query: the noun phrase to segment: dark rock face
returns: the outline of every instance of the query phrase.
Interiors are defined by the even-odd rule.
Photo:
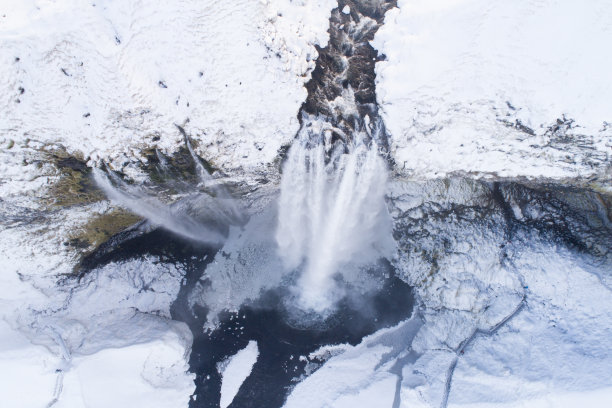
[[[67,157],[58,159],[57,166],[61,169],[67,168],[75,171],[84,172],[88,172],[89,169],[85,161],[79,159],[73,156],[69,156]]]
[[[176,236],[161,229],[149,230],[142,224],[117,235],[82,263],[82,273],[112,262],[122,262],[149,254],[158,257],[160,262],[167,262],[181,267],[186,272],[179,293],[170,310],[172,319],[184,322],[188,325],[194,337],[189,364],[192,372],[196,374],[196,390],[190,404],[190,408],[218,407],[220,403],[221,379],[219,364],[242,349],[252,340],[258,341],[259,356],[252,372],[239,389],[231,407],[282,407],[292,387],[302,376],[319,368],[325,360],[306,358],[310,353],[325,345],[346,343],[356,345],[364,337],[382,328],[393,326],[411,315],[414,302],[411,287],[395,275],[394,269],[388,262],[382,261],[371,274],[389,276],[379,287],[356,298],[347,297],[340,301],[334,313],[316,324],[304,325],[294,319],[288,301],[288,288],[277,288],[263,293],[259,299],[244,304],[237,313],[224,312],[219,317],[219,324],[210,332],[203,329],[207,321],[207,306],[189,302],[192,291],[198,284],[206,285],[210,283],[206,274],[207,267],[215,258],[218,250]]]
[[[204,331],[208,313],[206,305],[191,304],[190,296],[195,285],[207,285],[206,268],[214,259],[218,249],[196,244],[150,226],[145,222],[115,236],[83,261],[81,275],[104,264],[149,254],[157,255],[163,260],[183,265],[185,277],[179,293],[171,308],[171,317],[188,325],[195,338],[189,363],[191,371],[196,374],[196,390],[190,404],[190,408],[219,407],[222,380],[218,365],[243,348],[252,340],[257,341],[260,355],[250,375],[241,386],[230,407],[282,407],[292,387],[305,375],[321,366],[325,361],[309,361],[305,356],[323,345],[338,343],[358,344],[364,336],[397,323],[411,315],[414,302],[411,285],[418,286],[440,270],[439,266],[447,256],[477,252],[479,242],[489,242],[495,249],[494,255],[504,262],[512,258],[512,242],[528,243],[534,234],[585,254],[603,267],[612,266],[612,198],[595,192],[555,185],[526,185],[513,182],[486,183],[462,178],[458,196],[449,189],[407,209],[402,207],[403,197],[390,199],[394,212],[394,237],[397,242],[401,261],[421,269],[408,279],[389,264],[383,266],[389,277],[378,292],[370,294],[368,311],[344,298],[336,311],[321,327],[295,327],[287,317],[284,288],[276,288],[265,293],[256,301],[242,305],[237,313],[223,313],[213,331]],[[306,115],[324,119],[334,130],[331,145],[347,144],[354,133],[373,123],[385,132],[376,104],[375,63],[382,58],[369,43],[383,22],[386,11],[397,5],[395,0],[338,0],[338,6],[331,13],[329,45],[318,49],[319,56],[312,78],[306,85],[308,95],[298,115],[304,127]],[[170,158],[154,150],[149,152],[147,165],[152,181],[170,191],[188,190],[197,180],[195,163],[185,146]],[[347,110],[335,102],[353,97],[355,110]],[[66,162],[64,166],[83,172],[79,162]],[[217,225],[227,235],[228,225]],[[207,163],[201,162],[211,172],[215,170]],[[447,187],[456,181],[443,180]],[[427,186],[415,195],[427,193]],[[187,142],[189,137],[179,128]],[[386,148],[384,136],[381,148]]]
[[[416,194],[427,195],[427,191],[445,189],[444,194],[428,198],[407,209],[395,209],[394,236],[399,245],[401,258],[410,265],[418,265],[422,272],[414,274],[424,279],[438,271],[438,265],[447,256],[458,253],[476,253],[479,244],[484,242],[498,248],[495,255],[503,262],[512,257],[510,246],[529,245],[533,239],[538,238],[578,252],[601,270],[612,270],[612,197],[591,190],[552,184],[522,184],[515,182],[497,182],[491,183],[467,179],[438,180],[433,186],[422,186],[414,190]],[[400,197],[391,200],[392,204],[407,198]],[[466,241],[470,243],[469,249],[462,249]]]
[[[506,182],[497,184],[502,200],[510,207],[509,221],[511,225],[534,229],[545,235],[549,239],[575,250],[582,252],[604,263],[612,264],[612,197],[594,191],[567,186],[544,185],[538,186],[528,186],[515,183]]]

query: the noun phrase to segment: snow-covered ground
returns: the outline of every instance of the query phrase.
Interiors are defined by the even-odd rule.
[[[515,1],[463,0],[398,0],[398,7],[387,12],[385,23],[376,35],[374,46],[387,57],[387,61],[377,63],[377,95],[386,125],[392,136],[392,153],[401,171],[413,177],[443,177],[450,173],[457,173],[506,177],[587,178],[594,176],[610,179],[612,154],[612,107],[609,96],[612,91],[612,55],[607,50],[612,40],[612,2],[605,0],[582,2],[570,0],[519,0]],[[557,120],[574,122],[559,125],[556,131]]]
[[[273,161],[281,145],[289,142],[298,129],[297,112],[306,95],[303,85],[308,79],[317,55],[313,43],[326,44],[329,11],[334,3],[330,0],[311,2],[293,2],[285,0],[252,1],[244,0],[229,2],[185,0],[164,4],[154,1],[15,1],[0,2],[0,86],[1,96],[0,142],[4,148],[12,139],[17,145],[27,138],[47,142],[57,142],[93,161],[110,159],[117,169],[123,168],[127,161],[142,158],[141,149],[156,147],[164,151],[174,151],[183,141],[174,124],[183,125],[199,143],[200,153],[217,166],[227,169],[243,168],[252,171]]]
[[[0,400],[9,407],[185,407],[194,389],[193,376],[186,371],[192,338],[186,326],[170,320],[169,307],[176,297],[185,271],[154,257],[106,265],[79,281],[63,278],[72,273],[79,256],[66,240],[92,217],[112,210],[105,201],[60,208],[44,204],[59,174],[44,152],[64,148],[92,165],[105,160],[134,179],[139,177],[138,162],[147,148],[174,152],[183,142],[176,123],[193,136],[199,154],[233,178],[261,173],[278,178],[278,149],[290,142],[298,130],[297,112],[307,93],[304,88],[317,56],[314,44],[325,45],[332,1],[244,0],[225,2],[208,0],[154,1],[0,0]],[[457,173],[485,176],[610,181],[612,146],[612,53],[612,1],[575,2],[570,0],[399,0],[397,9],[390,10],[373,44],[388,60],[377,63],[377,96],[391,139],[391,152],[402,175],[422,180]],[[445,217],[429,224],[435,236],[424,250],[436,255],[448,246],[433,275],[418,254],[401,253],[398,265],[421,299],[418,316],[372,335],[358,345],[328,347],[305,359],[328,361],[291,391],[287,407],[438,406],[444,402],[449,370],[454,367],[448,401],[451,407],[608,406],[612,398],[612,354],[607,346],[612,334],[612,309],[609,281],[587,258],[535,236],[523,236],[507,248],[511,260],[501,260],[500,245],[509,245],[495,225],[503,223],[502,215],[494,212],[483,225]],[[393,216],[418,219],[422,202],[471,206],[486,194],[481,185],[467,186],[436,180],[417,185],[393,183],[389,192]],[[260,287],[246,286],[225,271],[244,270],[244,275],[260,273],[228,256],[226,263],[212,265],[211,299],[220,298],[216,306],[231,308],[281,278],[259,275]],[[225,365],[223,403],[228,405],[257,358],[257,344],[251,344]],[[245,263],[260,257],[261,238],[247,231],[242,239],[249,250]]]
[[[327,347],[316,354],[331,356],[321,368],[296,386],[288,400],[287,407],[385,406],[390,407],[573,407],[581,399],[591,407],[606,408],[612,398],[612,354],[606,342],[612,335],[612,314],[611,289],[597,274],[609,272],[610,263],[600,264],[579,253],[549,242],[536,233],[521,230],[508,242],[503,230],[495,227],[505,222],[494,214],[480,224],[468,210],[462,218],[447,210],[457,206],[474,206],[480,195],[477,189],[455,182],[450,184],[439,182],[417,188],[406,185],[395,186],[395,205],[403,206],[403,216],[417,225],[420,217],[429,218],[424,235],[412,237],[423,244],[413,253],[409,252],[404,241],[400,241],[399,267],[405,279],[415,285],[421,301],[418,314],[392,328],[378,331],[356,346]],[[434,252],[437,263],[435,273],[430,272],[431,265],[420,265],[420,250]],[[442,215],[424,214],[422,204],[432,199]],[[450,202],[436,201],[436,196],[447,198]]]
[[[74,215],[56,220],[36,221],[25,225],[3,228],[0,232],[0,269],[0,359],[2,367],[0,378],[0,394],[7,407],[43,407],[57,399],[55,406],[69,407],[92,406],[133,406],[145,403],[152,407],[184,407],[194,389],[193,376],[187,372],[186,358],[191,346],[191,334],[184,324],[169,320],[169,305],[176,297],[183,273],[172,265],[156,264],[151,259],[121,264],[111,264],[87,276],[78,285],[74,278],[59,286],[63,274],[71,274],[75,259],[62,243],[67,229],[78,225],[79,212],[74,210]]]

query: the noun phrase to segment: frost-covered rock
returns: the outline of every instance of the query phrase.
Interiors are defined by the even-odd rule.
[[[403,278],[414,286],[420,303],[413,317],[391,329],[382,330],[366,338],[359,345],[330,347],[316,354],[327,360],[321,368],[295,387],[287,402],[287,407],[336,406],[371,406],[375,401],[383,406],[416,407],[507,407],[556,405],[570,407],[582,396],[591,406],[604,408],[611,395],[612,385],[606,372],[612,361],[612,354],[605,347],[611,326],[609,272],[612,261],[606,253],[584,244],[592,240],[610,248],[610,235],[599,235],[598,228],[609,231],[605,225],[608,215],[594,209],[600,198],[562,188],[537,190],[518,185],[495,185],[463,179],[450,179],[421,182],[393,182],[389,193],[398,246],[397,267]],[[514,215],[530,214],[531,219]],[[563,206],[563,202],[583,205]],[[542,210],[542,199],[548,207]]]
[[[64,0],[53,2],[26,1],[0,4],[0,112],[0,253],[0,320],[3,324],[0,357],[3,362],[2,400],[13,406],[43,406],[56,400],[54,406],[186,406],[193,389],[193,377],[185,371],[192,340],[185,325],[170,321],[170,305],[177,297],[184,271],[155,257],[108,264],[78,279],[73,272],[83,254],[95,243],[74,238],[84,230],[103,228],[104,218],[93,228],[90,222],[115,210],[102,197],[73,199],[89,181],[86,168],[69,174],[57,167],[58,153],[80,166],[107,163],[133,180],[144,181],[142,169],[152,148],[173,154],[185,141],[175,125],[181,125],[191,136],[198,154],[236,178],[266,170],[278,156],[279,148],[291,140],[298,128],[297,112],[307,93],[302,85],[308,80],[317,55],[314,44],[326,44],[329,10],[335,5],[331,0],[300,2],[282,0],[225,2],[185,0],[170,4],[148,1],[109,1],[83,2]],[[59,188],[65,188],[71,202],[58,202]]]
[[[399,0],[372,43],[387,59],[377,63],[377,99],[390,136],[390,151],[397,175],[422,181],[393,180],[387,191],[397,245],[396,272],[413,287],[419,302],[411,319],[373,334],[357,345],[329,345],[299,360],[309,362],[312,372],[291,390],[287,407],[429,406],[521,406],[525,403],[603,407],[612,396],[609,372],[612,356],[606,346],[612,324],[609,297],[611,285],[610,198],[597,192],[441,177],[457,173],[498,178],[537,178],[594,182],[599,189],[610,177],[612,134],[610,65],[611,9],[605,0],[580,4],[566,0],[491,2],[478,0]],[[53,188],[67,176],[49,158],[61,151],[85,167],[105,162],[140,183],[151,150],[173,153],[185,142],[175,125],[183,126],[199,155],[234,179],[247,178],[259,191],[249,202],[252,211],[266,208],[247,229],[232,227],[228,243],[203,274],[210,282],[194,291],[190,303],[206,297],[210,321],[221,310],[233,310],[283,281],[277,263],[273,239],[275,182],[278,178],[279,149],[290,142],[298,129],[297,113],[307,94],[304,88],[318,56],[314,45],[326,45],[332,1],[277,0],[225,2],[185,0],[170,4],[149,1],[100,1],[89,3],[65,0],[52,2],[21,1],[0,6],[0,197],[0,366],[0,394],[9,406],[186,406],[195,386],[186,364],[193,338],[184,324],[170,320],[171,308],[186,278],[183,266],[152,255],[100,266],[77,278],[73,273],[82,253],[93,248],[73,237],[94,218],[114,210],[102,197],[67,203],[54,203]],[[257,360],[258,346],[251,343],[223,365],[222,404],[228,405]],[[359,8],[348,0],[334,13],[354,35],[374,20],[358,17]],[[344,90],[329,104],[348,115],[356,112],[354,90]],[[73,183],[87,183],[86,170]]]

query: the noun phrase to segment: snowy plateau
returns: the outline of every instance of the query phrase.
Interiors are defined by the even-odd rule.
[[[391,407],[568,407],[609,408],[612,401],[612,0],[175,0],[0,0],[0,408]]]

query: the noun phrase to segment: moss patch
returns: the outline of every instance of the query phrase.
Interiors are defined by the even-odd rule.
[[[105,198],[101,191],[98,189],[90,178],[88,173],[81,172],[69,169],[71,170],[63,170],[59,180],[49,188],[46,200],[48,205],[62,207],[67,207],[76,205],[85,204],[101,201]]]
[[[69,239],[64,245],[82,249],[92,250],[108,240],[109,238],[141,220],[141,218],[133,214],[122,209],[116,209],[104,214],[99,215],[92,218],[83,226],[70,235]]]
[[[58,181],[51,185],[43,199],[46,205],[56,207],[68,207],[76,205],[85,204],[101,201],[105,198],[103,194],[97,187],[91,178],[91,170],[81,158],[69,154],[64,150],[56,150],[47,152],[49,159],[60,171],[60,177]]]

